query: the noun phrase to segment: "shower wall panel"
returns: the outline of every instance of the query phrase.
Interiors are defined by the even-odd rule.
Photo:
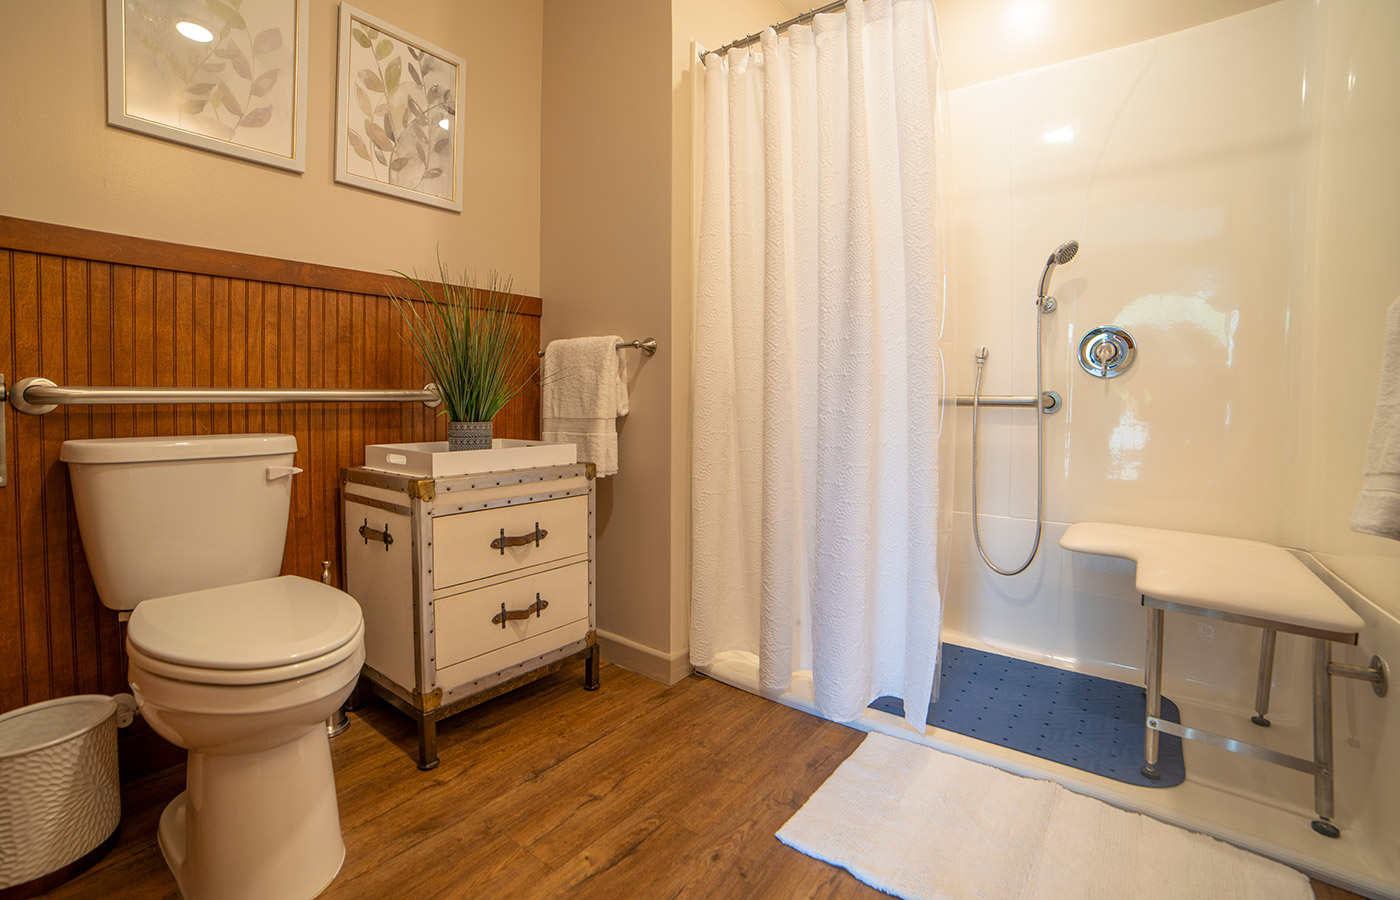
[[[1045,321],[1045,388],[1062,393],[1066,407],[1045,420],[1045,539],[1036,562],[1021,576],[1005,579],[986,569],[971,542],[970,410],[959,410],[955,540],[947,619],[948,635],[1131,680],[1140,667],[1145,618],[1133,590],[1130,564],[1067,554],[1056,542],[1069,522],[1099,520],[1233,536],[1346,555],[1336,566],[1384,576],[1400,545],[1350,534],[1344,524],[1357,486],[1379,359],[1378,317],[1400,285],[1394,258],[1396,188],[1380,157],[1395,157],[1397,64],[1380,50],[1400,32],[1388,3],[1287,1],[1122,48],[950,93],[951,284],[961,340],[951,362],[970,386],[974,348],[990,348],[984,393],[1025,394],[1035,389],[1035,289],[1048,252],[1070,237],[1083,242],[1077,258],[1056,271],[1052,291],[1061,304]],[[989,553],[1003,565],[1021,560],[1033,539],[1036,493],[1034,419],[1022,409],[983,412],[980,468],[982,531]],[[1168,682],[1179,691],[1244,705],[1252,697],[1257,631],[1231,625],[1169,616],[1168,644],[1188,651],[1169,655]],[[1135,366],[1114,380],[1093,378],[1075,362],[1078,341],[1090,328],[1111,323],[1127,329],[1139,344]],[[1281,641],[1275,704],[1288,709],[1305,699],[1301,642]],[[1372,266],[1366,248],[1387,261]]]

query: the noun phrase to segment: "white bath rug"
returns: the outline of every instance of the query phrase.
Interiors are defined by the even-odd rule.
[[[1057,900],[1070,897],[1088,900],[1187,900],[1193,898],[1252,900],[1312,900],[1309,879],[1297,871],[1222,842],[1072,792],[1051,781],[1029,779],[893,737],[873,732],[777,833],[779,840],[805,854],[845,868],[864,883],[907,900]]]

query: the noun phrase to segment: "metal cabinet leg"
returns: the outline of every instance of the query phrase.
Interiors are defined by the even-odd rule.
[[[418,720],[418,730],[419,748],[417,765],[420,770],[430,770],[438,766],[439,760],[436,748],[436,718],[431,715],[421,715]]]
[[[1314,761],[1323,768],[1314,776],[1315,786],[1315,809],[1319,818],[1311,823],[1313,829],[1318,833],[1331,838],[1338,838],[1341,831],[1330,821],[1334,815],[1334,784],[1332,742],[1332,716],[1330,675],[1328,669],[1330,661],[1330,643],[1323,639],[1314,639],[1313,689],[1314,747]]]
[[[598,690],[600,686],[600,646],[595,643],[591,648],[585,662],[585,674],[584,685],[586,690],[593,691]]]
[[[1149,721],[1154,721],[1160,717],[1162,696],[1161,685],[1163,654],[1163,627],[1164,611],[1152,607],[1149,611],[1149,622],[1146,658],[1147,684],[1146,688],[1147,698],[1146,716]],[[1161,776],[1156,764],[1158,760],[1159,732],[1149,724],[1145,724],[1145,764],[1141,770],[1143,775],[1152,780],[1158,780]]]
[[[1275,629],[1265,628],[1262,635],[1258,679],[1255,704],[1256,714],[1250,719],[1254,724],[1263,727],[1268,727],[1272,724],[1267,718],[1270,703],[1271,689],[1277,634]]]

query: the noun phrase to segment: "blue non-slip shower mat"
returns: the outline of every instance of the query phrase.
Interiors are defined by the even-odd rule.
[[[1158,767],[1162,777],[1155,782],[1142,775],[1146,696],[1141,687],[946,643],[942,646],[940,698],[928,708],[928,724],[1123,782],[1148,787],[1174,787],[1185,779],[1185,771],[1181,738],[1160,734]],[[888,696],[877,699],[870,708],[904,717],[903,701]],[[1161,718],[1180,723],[1178,705],[1163,697]]]

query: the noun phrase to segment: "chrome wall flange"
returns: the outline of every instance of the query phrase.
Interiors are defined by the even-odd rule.
[[[1047,415],[1056,413],[1061,409],[1063,404],[1061,395],[1054,391],[1044,391],[1042,394],[1042,413]]]
[[[1373,655],[1368,666],[1359,666],[1336,663],[1328,663],[1327,670],[1329,675],[1369,681],[1374,692],[1378,697],[1384,697],[1388,694],[1389,672],[1389,665],[1378,655]]]
[[[48,379],[40,377],[29,377],[16,382],[9,392],[9,402],[18,411],[32,415],[43,415],[53,411],[58,407],[54,404],[37,404],[29,402],[25,397],[25,393],[30,386],[56,387],[55,383]]]
[[[423,386],[423,390],[437,395],[434,399],[421,401],[426,408],[435,408],[442,405],[441,393],[438,388],[438,385],[434,382],[429,382]]]

